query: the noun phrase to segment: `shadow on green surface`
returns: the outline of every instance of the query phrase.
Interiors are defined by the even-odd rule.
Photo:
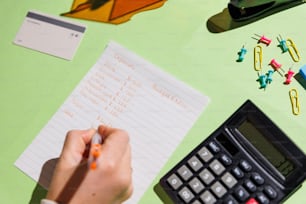
[[[58,158],[54,159],[52,159],[46,162],[43,167],[40,174],[39,181],[36,185],[32,193],[31,200],[30,198],[29,204],[40,204],[40,201],[46,196],[47,192],[47,191],[44,187],[47,187],[49,186],[50,182],[50,175],[52,175],[56,164],[58,160]]]
[[[302,76],[300,73],[297,73],[294,77],[301,85],[304,89],[305,91],[306,89],[306,81]]]
[[[154,187],[154,191],[158,196],[161,201],[165,204],[173,204],[173,202],[169,197],[165,191],[163,189],[159,183],[157,183]]]

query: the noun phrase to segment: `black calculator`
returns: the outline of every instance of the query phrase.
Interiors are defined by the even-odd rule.
[[[259,108],[254,105],[252,101],[248,100],[206,139],[196,147],[167,173],[161,178],[155,189],[160,198],[166,203],[187,204],[278,204],[283,202],[302,185],[306,175],[306,156],[289,138],[286,134],[277,127]]]

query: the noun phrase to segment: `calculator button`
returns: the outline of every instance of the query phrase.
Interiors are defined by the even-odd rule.
[[[269,204],[270,202],[268,198],[262,193],[258,193],[257,196],[257,200],[258,200],[260,204]]]
[[[213,172],[217,175],[223,174],[222,173],[225,169],[223,165],[217,160],[215,158],[214,162],[213,160],[209,166]]]
[[[233,175],[238,179],[240,179],[244,177],[244,174],[242,170],[238,167],[234,167],[232,170]]]
[[[211,152],[205,147],[202,147],[200,151],[199,150],[198,154],[200,157],[204,162],[207,162],[213,158],[213,156]]]
[[[229,196],[224,200],[223,204],[239,204],[236,199],[231,196]]]
[[[199,159],[195,156],[192,156],[188,161],[188,163],[190,166],[194,171],[198,171],[203,165]]]
[[[227,191],[223,185],[219,182],[218,181],[212,185],[211,188],[211,189],[215,195],[219,198],[221,198],[226,192],[227,194]]]
[[[228,155],[224,154],[220,157],[222,163],[226,166],[228,166],[232,164],[232,160]]]
[[[250,196],[248,192],[241,186],[237,187],[234,193],[237,199],[242,202],[246,201],[249,197]]]
[[[204,169],[199,175],[202,181],[207,185],[209,185],[215,178],[211,172],[207,169]]]
[[[250,192],[255,192],[257,188],[256,186],[251,180],[247,179],[246,181],[245,179],[244,185],[246,189]]]
[[[227,172],[227,173],[224,174],[221,178],[221,179],[225,185],[229,188],[232,188],[237,182],[237,180],[231,175],[233,174],[231,174]]]
[[[252,166],[249,164],[250,163],[245,160],[242,160],[240,163],[240,167],[241,167],[243,171],[248,172],[252,170]]]
[[[202,203],[198,200],[194,200],[196,201],[192,202],[192,204],[200,204]]]
[[[257,200],[253,198],[251,198],[245,203],[248,204],[259,204]]]
[[[213,153],[217,153],[220,152],[221,149],[220,148],[217,144],[217,143],[213,141],[208,144],[208,145],[210,149]]]
[[[251,177],[254,182],[258,185],[260,185],[264,184],[265,181],[263,177],[259,174],[255,172],[256,173],[252,173]]]
[[[190,169],[184,165],[178,169],[178,173],[184,181],[186,181],[193,176],[193,175]]]
[[[184,187],[184,188],[180,190],[178,194],[179,194],[179,196],[183,199],[185,203],[188,203],[195,197],[191,191],[186,187]]]
[[[200,192],[204,189],[204,186],[199,179],[195,178],[193,178],[189,183],[189,185],[192,189],[194,192],[198,194]]]
[[[181,180],[180,180],[176,174],[172,174],[167,180],[167,181],[171,187],[175,190],[176,190],[183,184]]]
[[[277,193],[275,189],[273,187],[269,186],[265,186],[264,189],[264,193],[271,199],[275,199],[277,197]]]
[[[203,204],[212,204],[216,203],[217,200],[216,199],[209,191],[205,191],[200,197],[202,201],[203,202],[205,203]]]

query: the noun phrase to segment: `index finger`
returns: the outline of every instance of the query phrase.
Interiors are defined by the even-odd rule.
[[[89,130],[72,130],[68,132],[64,142],[63,148],[61,154],[61,160],[65,160],[67,163],[71,164],[78,165],[81,160],[83,159],[83,155],[86,150],[86,146],[90,141],[96,130],[92,129],[87,129]]]
[[[109,139],[113,140],[113,139],[117,140],[117,139],[124,143],[129,143],[129,137],[127,132],[123,130],[115,128],[110,127],[108,126],[100,125],[98,128],[98,132],[101,136],[102,135],[103,140],[109,140]],[[110,138],[112,137],[117,137],[115,138]]]
[[[116,161],[120,160],[125,152],[129,145],[129,137],[127,132],[123,130],[102,125],[98,127],[98,133],[102,136],[103,140],[102,145],[102,152],[106,152],[101,154],[109,153],[107,155]]]

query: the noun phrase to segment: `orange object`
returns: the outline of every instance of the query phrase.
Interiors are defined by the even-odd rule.
[[[95,169],[97,168],[97,163],[95,161],[90,164],[90,169],[94,170]]]
[[[72,6],[71,11],[61,15],[65,16],[84,19],[115,24],[119,24],[127,21],[134,15],[141,12],[148,10],[155,9],[160,7],[164,4],[166,0],[86,0],[74,0]]]
[[[93,146],[92,155],[94,159],[95,157],[95,159],[99,157],[101,152],[101,144],[94,144]]]
[[[96,169],[98,164],[97,165],[98,160],[97,160],[100,155],[101,155],[102,145],[102,137],[97,133],[94,135],[93,135],[91,143],[91,147],[89,156],[88,161],[88,167],[91,169]]]

